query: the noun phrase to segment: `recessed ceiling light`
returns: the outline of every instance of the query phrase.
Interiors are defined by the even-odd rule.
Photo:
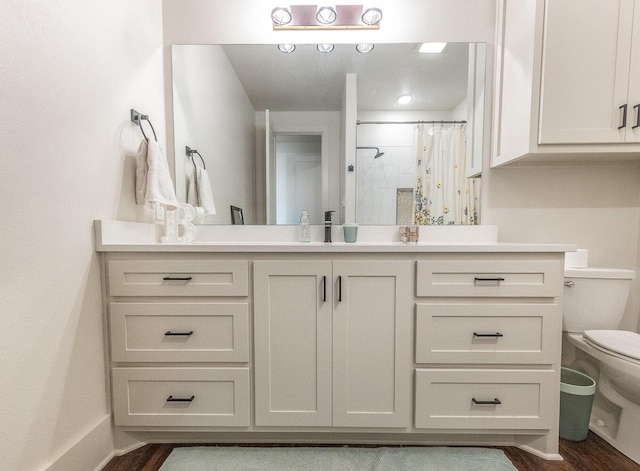
[[[284,7],[276,7],[271,11],[271,16],[273,23],[280,26],[288,24],[292,21],[292,15],[289,9]]]
[[[441,53],[447,44],[446,42],[433,42],[429,43],[422,43],[419,48],[417,52],[424,53]]]
[[[376,25],[381,21],[382,17],[382,13],[381,9],[377,8],[367,8],[363,13],[361,18],[362,22],[368,25]]]
[[[296,49],[296,45],[294,44],[278,44],[278,46],[277,46],[280,51],[284,53],[291,53]]]
[[[374,44],[368,43],[361,43],[356,45],[356,50],[360,53],[366,54],[367,53],[371,52],[374,48]]]
[[[411,102],[413,98],[411,95],[403,95],[399,97],[398,96],[397,103],[402,105],[407,104]]]

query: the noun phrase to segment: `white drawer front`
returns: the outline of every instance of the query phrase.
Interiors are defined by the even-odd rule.
[[[109,294],[113,296],[248,296],[248,261],[180,261],[158,260],[109,260],[108,268]]]
[[[249,368],[113,368],[114,419],[115,425],[126,426],[234,426],[246,427],[250,425],[249,414]]]
[[[562,313],[560,306],[556,304],[471,304],[435,303],[433,304],[418,304],[416,310],[416,362],[450,364],[456,363],[479,364],[550,364],[560,360]]]
[[[249,362],[248,303],[110,303],[109,308],[110,313],[111,347],[112,360],[118,362]]]
[[[444,297],[553,297],[561,295],[563,287],[563,269],[560,261],[539,261],[491,260],[483,261],[473,260],[467,261],[417,261],[417,281],[416,286],[417,296]]]
[[[415,428],[457,429],[549,429],[557,426],[554,419],[559,400],[559,377],[555,371],[507,370],[478,370],[416,369],[416,395]]]

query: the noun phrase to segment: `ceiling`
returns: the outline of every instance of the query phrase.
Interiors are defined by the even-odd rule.
[[[468,43],[449,43],[441,54],[421,54],[416,51],[418,44],[376,44],[372,52],[365,54],[358,53],[353,45],[336,45],[334,52],[325,54],[318,52],[314,44],[298,45],[293,53],[287,54],[280,52],[275,45],[228,45],[222,46],[256,110],[289,111],[340,111],[346,73],[357,73],[358,109],[362,111],[442,111],[454,109],[467,95],[468,54],[469,48]],[[402,94],[411,94],[415,99],[408,105],[399,105],[394,102]]]

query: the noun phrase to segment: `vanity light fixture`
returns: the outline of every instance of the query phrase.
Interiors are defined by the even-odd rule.
[[[361,5],[290,5],[286,7],[277,7],[272,10],[271,17],[274,30],[332,30],[347,29],[366,30],[379,29],[382,12],[380,8],[365,8]]]
[[[324,25],[329,25],[335,22],[337,18],[337,12],[335,6],[329,6],[321,6],[317,8],[316,18],[318,22]]]
[[[289,24],[292,20],[292,16],[291,12],[288,8],[284,7],[277,7],[272,10],[271,15],[272,20],[275,25],[283,26]]]
[[[413,99],[413,97],[412,96],[407,94],[408,95],[403,95],[397,98],[396,102],[401,105],[407,104],[411,102]]]
[[[383,17],[381,9],[373,7],[374,8],[367,8],[362,14],[361,18],[362,22],[368,25],[378,25]]]
[[[278,46],[277,46],[280,51],[284,53],[292,53],[296,49],[296,45],[294,44],[278,44]]]
[[[419,47],[418,52],[423,53],[440,53],[443,51],[447,44],[446,42],[431,42],[429,43],[422,43]]]
[[[356,48],[357,52],[365,54],[371,52],[374,48],[374,44],[368,43],[361,43],[356,45]]]
[[[322,53],[329,53],[333,51],[336,45],[327,43],[322,43],[324,44],[317,44],[317,50]]]

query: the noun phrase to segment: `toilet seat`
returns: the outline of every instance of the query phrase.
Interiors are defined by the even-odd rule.
[[[640,364],[640,334],[631,331],[615,330],[588,330],[584,332],[584,340],[595,348],[623,359],[635,363]]]

